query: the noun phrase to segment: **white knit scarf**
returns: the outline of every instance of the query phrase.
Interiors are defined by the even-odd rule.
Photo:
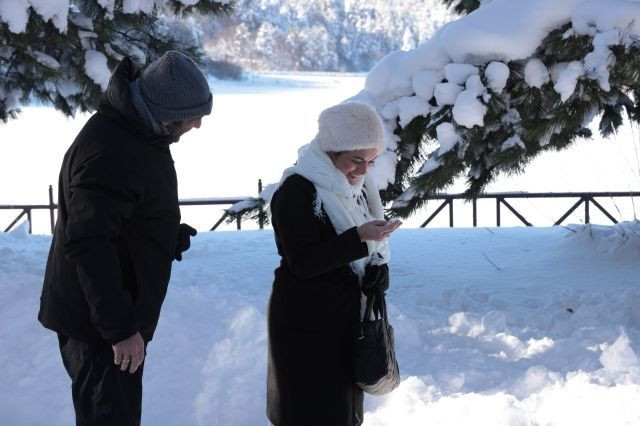
[[[314,211],[317,217],[323,218],[323,208],[337,233],[340,234],[355,226],[359,226],[372,220],[384,220],[383,208],[379,193],[376,187],[367,175],[356,184],[350,184],[345,175],[335,167],[330,157],[318,147],[315,138],[311,143],[300,148],[296,165],[286,169],[281,179],[280,185],[291,175],[297,174],[309,180],[314,184],[317,194],[314,206]],[[364,275],[365,266],[369,263],[376,264],[383,264],[388,262],[390,258],[388,243],[385,239],[383,242],[367,241],[369,256],[350,263],[351,267],[361,280]]]

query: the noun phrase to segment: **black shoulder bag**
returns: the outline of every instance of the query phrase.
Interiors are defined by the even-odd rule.
[[[388,320],[384,293],[380,290],[368,297],[364,317],[360,324],[360,328],[356,334],[356,339],[354,353],[354,367],[356,384],[364,391],[373,395],[384,395],[397,388],[400,383],[399,369],[395,353],[393,329]],[[373,311],[374,319],[370,319]]]

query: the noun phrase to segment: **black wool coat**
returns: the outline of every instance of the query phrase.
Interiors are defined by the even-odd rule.
[[[87,122],[65,155],[60,173],[58,187],[58,217],[47,262],[38,318],[45,327],[82,341],[115,343],[140,332],[145,341],[151,340],[157,324],[160,311],[167,289],[176,248],[180,217],[178,202],[176,173],[169,148],[170,137],[155,135],[131,105],[130,82],[139,76],[139,71],[127,57],[116,68],[97,112]]]
[[[267,415],[275,426],[353,426],[362,423],[362,392],[354,383],[352,360],[354,332],[359,320],[360,304],[360,291],[357,277],[348,263],[368,255],[367,245],[360,240],[355,226],[338,236],[326,213],[321,219],[314,214],[315,188],[311,182],[297,174],[286,179],[275,193],[271,202],[272,220],[277,248],[282,260],[275,273],[268,314],[269,352],[267,394]]]

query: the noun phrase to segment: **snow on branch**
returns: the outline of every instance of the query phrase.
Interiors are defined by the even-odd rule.
[[[53,106],[67,115],[74,115],[76,111],[92,111],[97,105],[99,96],[106,87],[112,70],[124,56],[129,56],[142,66],[172,49],[181,50],[198,61],[204,54],[198,40],[178,36],[168,23],[168,16],[172,15],[184,17],[196,13],[205,15],[230,13],[234,4],[229,0],[43,0],[0,0],[0,111],[0,121],[16,118],[21,104],[27,104],[36,100]]]
[[[431,38],[413,50],[392,52],[374,66],[367,78],[364,90],[356,96],[374,104],[386,123],[389,151],[395,155],[394,167],[373,170],[385,201],[393,201],[390,214],[406,217],[423,204],[427,196],[442,190],[466,173],[468,197],[477,194],[499,174],[521,172],[529,161],[544,150],[565,148],[578,138],[592,136],[588,126],[595,117],[600,116],[600,132],[607,137],[622,123],[623,110],[635,121],[640,120],[640,3],[621,0],[494,0],[482,4],[478,9],[444,26]],[[425,156],[426,146],[438,145]]]

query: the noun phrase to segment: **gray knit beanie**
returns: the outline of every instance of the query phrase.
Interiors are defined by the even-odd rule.
[[[168,51],[161,57],[150,64],[145,70],[139,80],[140,93],[152,115],[158,122],[175,121],[199,117],[210,114],[212,109],[212,97],[208,83],[202,72],[194,62],[188,56],[176,51]]]

